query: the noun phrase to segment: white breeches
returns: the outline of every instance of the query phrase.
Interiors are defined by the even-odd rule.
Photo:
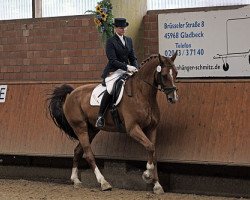
[[[110,95],[111,94],[113,87],[114,84],[116,80],[124,74],[126,73],[126,71],[119,69],[117,70],[116,71],[111,73],[110,75],[105,78],[105,80],[107,91]]]

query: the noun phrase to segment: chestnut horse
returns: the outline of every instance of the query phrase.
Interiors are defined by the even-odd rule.
[[[145,182],[154,184],[153,193],[160,194],[164,192],[159,182],[157,170],[157,163],[155,153],[156,132],[160,117],[160,113],[156,98],[158,89],[162,91],[166,94],[168,102],[175,103],[177,100],[175,81],[177,75],[177,71],[174,62],[176,56],[176,52],[171,58],[158,55],[152,55],[141,63],[140,70],[127,80],[125,90],[129,89],[128,86],[132,87],[132,97],[124,93],[123,97],[118,107],[119,114],[125,128],[127,134],[144,146],[148,154],[148,159],[145,170],[142,177]],[[84,153],[84,157],[91,167],[95,175],[97,180],[101,185],[101,190],[110,190],[112,187],[105,179],[97,167],[91,147],[91,142],[95,136],[100,130],[95,127],[99,107],[90,105],[90,101],[91,93],[97,84],[88,84],[74,89],[68,85],[64,85],[55,88],[49,99],[49,110],[52,118],[56,125],[71,137],[80,141],[74,151],[73,165],[71,179],[76,185],[81,183],[78,177],[78,164]],[[105,127],[101,130],[112,132],[118,132],[109,112],[107,111]]]

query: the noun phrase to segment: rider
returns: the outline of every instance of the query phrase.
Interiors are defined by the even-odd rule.
[[[100,128],[104,127],[105,123],[104,116],[112,96],[111,91],[112,93],[113,84],[119,77],[128,71],[133,73],[137,71],[138,64],[137,61],[137,57],[135,56],[135,52],[133,47],[133,43],[131,38],[124,35],[126,29],[129,24],[125,18],[115,18],[113,23],[114,27],[114,32],[116,33],[112,37],[107,40],[106,47],[106,54],[108,59],[108,63],[105,68],[103,72],[102,77],[104,79],[107,89],[104,94],[102,99],[98,116],[96,123],[96,127]]]

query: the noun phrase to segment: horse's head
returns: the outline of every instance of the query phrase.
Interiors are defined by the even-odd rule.
[[[174,103],[178,101],[177,89],[175,85],[175,81],[178,73],[176,68],[174,64],[174,61],[177,55],[177,51],[171,58],[162,56],[160,54],[158,55],[159,61],[159,66],[157,66],[156,72],[156,76],[155,80],[157,85],[160,86],[162,91],[166,94],[167,98],[170,103]]]

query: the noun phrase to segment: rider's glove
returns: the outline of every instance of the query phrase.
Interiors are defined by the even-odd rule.
[[[127,65],[127,71],[130,72],[134,73],[138,71],[139,70],[135,67],[130,65]]]

